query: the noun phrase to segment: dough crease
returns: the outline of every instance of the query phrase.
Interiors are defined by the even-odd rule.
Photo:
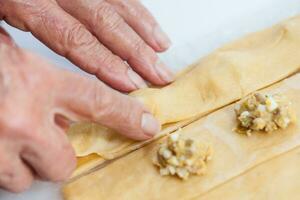
[[[149,109],[165,128],[152,140],[145,142],[137,142],[121,136],[115,132],[99,125],[91,124],[82,124],[76,125],[69,130],[68,135],[78,157],[84,157],[92,154],[96,154],[104,160],[102,161],[113,159],[126,154],[147,144],[194,121],[222,107],[240,99],[250,93],[273,84],[297,72],[300,67],[300,57],[299,53],[300,45],[300,16],[297,16],[272,27],[257,33],[253,33],[243,38],[222,47],[188,67],[188,70],[184,70],[177,78],[175,82],[163,88],[148,88],[136,91],[129,95],[142,100]],[[81,166],[80,171],[86,171],[92,169],[88,162]]]
[[[294,165],[294,161],[299,163],[299,155],[295,154],[281,158],[290,162],[285,164],[277,162],[275,157],[300,147],[300,127],[298,122],[290,126],[284,130],[279,130],[271,134],[259,133],[254,134],[250,137],[234,132],[233,129],[236,124],[236,118],[234,110],[234,105],[232,104],[208,115],[192,123],[185,127],[179,132],[182,137],[191,138],[196,141],[208,143],[214,148],[214,158],[209,162],[206,174],[203,176],[195,176],[186,181],[179,180],[175,177],[162,177],[152,162],[152,158],[156,153],[160,143],[165,137],[146,146],[121,158],[101,169],[66,185],[63,191],[66,200],[86,200],[103,199],[108,198],[112,200],[117,199],[143,199],[147,200],[164,199],[189,199],[197,197],[197,200],[209,196],[205,199],[215,199],[209,197],[214,196],[224,199],[240,199],[250,194],[247,187],[258,190],[258,195],[266,195],[267,191],[261,183],[272,181],[270,180],[260,180],[263,182],[247,182],[248,179],[256,177],[252,171],[259,171],[267,177],[271,176],[269,171],[277,173],[276,169],[280,169],[286,167],[292,170],[291,173],[299,175],[296,171],[296,167],[286,166],[289,165]],[[298,119],[300,119],[300,74],[297,74],[285,80],[261,91],[262,94],[281,94],[285,96],[292,102],[292,106]],[[272,187],[279,189],[278,193],[287,191],[299,196],[297,191],[293,185],[291,190],[284,185],[288,180],[292,179],[287,172],[277,172],[280,174],[277,178],[276,183],[278,185]],[[247,193],[243,194],[230,188],[240,188]],[[223,194],[224,188],[231,191]],[[294,180],[294,183],[299,185],[299,181]],[[272,186],[267,186],[271,191]],[[284,190],[279,190],[281,185]],[[237,192],[236,196],[233,192]]]

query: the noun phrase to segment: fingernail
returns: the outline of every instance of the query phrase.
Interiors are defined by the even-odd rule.
[[[162,61],[158,60],[155,66],[156,70],[159,75],[160,78],[166,82],[169,83],[173,81],[174,81],[174,76],[173,74],[168,68]]]
[[[157,26],[154,30],[154,36],[157,42],[162,49],[166,49],[170,47],[171,45],[171,41],[164,31],[162,30],[160,26]]]
[[[148,113],[145,113],[142,115],[141,126],[146,135],[148,135],[152,137],[159,132],[160,128],[160,126],[158,122],[152,115]]]
[[[127,72],[127,74],[129,78],[136,87],[140,89],[148,87],[147,86],[147,85],[143,79],[135,72],[130,68],[129,68]]]

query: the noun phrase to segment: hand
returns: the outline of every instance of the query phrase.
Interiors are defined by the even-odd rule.
[[[15,46],[7,34],[0,27],[0,135],[0,186],[14,192],[19,192],[28,189],[35,175],[45,180],[60,181],[68,177],[75,166],[75,155],[64,131],[71,121],[83,121],[87,120],[97,122],[112,128],[129,137],[136,139],[144,139],[151,138],[159,129],[158,123],[139,102],[128,96],[115,91],[96,79],[89,79],[74,73],[57,69],[41,59],[34,55],[23,51]]]
[[[85,71],[95,75],[100,79],[112,87],[121,91],[128,92],[140,88],[147,87],[144,79],[156,85],[165,85],[173,80],[173,75],[159,59],[156,53],[167,49],[171,43],[150,13],[140,4],[138,0],[35,0],[0,0],[0,20],[3,19],[10,24],[25,31],[29,31],[45,44],[59,54],[65,57]]]

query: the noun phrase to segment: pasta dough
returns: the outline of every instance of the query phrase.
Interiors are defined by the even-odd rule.
[[[242,175],[235,178],[214,189],[206,194],[202,196],[198,196],[192,199],[203,200],[217,200],[221,199],[240,200],[264,199],[269,200],[279,200],[300,199],[299,186],[300,188],[300,174],[299,170],[300,160],[300,147],[297,148],[276,157],[246,172]]]
[[[210,191],[216,190],[222,184],[235,177],[242,176],[248,170],[260,164],[292,149],[300,146],[300,128],[297,123],[284,130],[279,130],[271,134],[255,134],[250,137],[236,133],[232,130],[236,123],[234,109],[234,105],[230,105],[202,118],[182,129],[181,133],[182,137],[193,138],[193,140],[208,143],[214,148],[214,158],[208,165],[208,169],[206,175],[201,177],[194,176],[187,181],[181,181],[173,177],[161,177],[157,169],[152,163],[152,158],[156,152],[158,145],[157,141],[126,156],[117,160],[104,168],[79,179],[65,186],[64,191],[65,200],[84,200],[103,199],[108,198],[112,200],[117,199],[189,199],[201,196]],[[293,104],[294,109],[298,119],[300,118],[300,74],[296,75],[262,91],[262,93],[275,94],[275,93],[282,94],[288,98]],[[275,171],[278,166],[268,165],[271,171]],[[247,184],[255,184],[259,187],[264,187],[258,182]],[[225,193],[222,197],[226,199]]]
[[[251,34],[246,37],[236,41],[223,47],[192,65],[180,74],[175,82],[161,89],[155,88],[142,89],[131,94],[133,96],[142,100],[158,120],[163,124],[171,124],[158,135],[157,138],[190,123],[196,119],[221,107],[229,104],[237,100],[254,91],[272,84],[294,73],[299,69],[300,63],[299,49],[300,45],[300,17],[298,16],[273,27],[260,32]],[[89,124],[83,126],[93,126],[87,131],[77,131],[73,129],[68,134],[78,156],[86,156],[95,153],[105,159],[112,159],[143,146],[145,142],[136,142],[123,137],[113,131],[103,127]]]
[[[187,124],[196,119],[192,118],[189,120],[184,120],[184,121],[167,125],[164,126],[161,132],[152,139],[146,141],[140,142],[134,141],[127,138],[123,137],[116,133],[102,126],[96,124],[88,123],[79,123],[72,126],[68,133],[69,138],[75,150],[77,157],[77,166],[76,170],[72,173],[72,178],[79,176],[100,165],[105,163],[105,161],[114,159],[134,150],[139,148],[149,143],[158,138],[170,133]]]
[[[95,168],[95,167],[99,166],[105,162],[105,159],[104,159],[100,156],[97,154],[90,154],[90,155],[82,157],[77,157],[77,163],[76,170],[73,172],[71,177],[69,181],[72,181],[73,179],[85,174],[86,173],[91,169]]]
[[[299,53],[300,41],[300,16],[286,21],[273,27],[260,32],[251,34],[237,41],[227,45],[195,63],[180,75],[175,82],[168,86],[160,89],[144,89],[133,93],[132,95],[143,100],[154,115],[159,119],[162,124],[180,121],[194,116],[198,116],[230,103],[254,91],[272,84],[284,78],[298,70],[300,65]]]

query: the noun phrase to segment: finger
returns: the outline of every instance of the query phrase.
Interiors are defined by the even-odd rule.
[[[21,103],[19,107],[14,106],[12,110],[5,111],[5,116],[2,120],[7,130],[10,130],[13,134],[8,135],[19,140],[13,142],[22,147],[19,151],[20,156],[24,162],[30,166],[39,178],[40,177],[45,180],[58,181],[64,180],[69,176],[76,165],[76,161],[74,152],[65,133],[55,125],[54,113],[51,112],[51,95],[46,97],[42,95],[39,96],[35,95],[34,98],[28,99]],[[32,73],[30,81],[25,83],[27,84],[26,91],[32,91],[37,89],[37,95],[41,89],[48,91],[47,88],[51,87],[51,80],[55,79],[57,70],[52,67],[47,63],[30,53],[21,51],[20,49],[14,48],[13,51],[6,51],[15,59],[8,59],[13,63],[7,63],[9,64],[18,66],[21,62],[25,65],[27,72]],[[34,78],[40,75],[42,71],[46,73],[47,75],[46,87],[39,87],[37,83],[40,83],[40,78]],[[36,70],[39,66],[43,66],[44,70]],[[18,71],[19,74],[25,74],[21,71]],[[34,84],[36,87],[32,88]],[[5,106],[9,108],[12,106],[11,106]]]
[[[57,0],[64,9],[82,22],[90,31],[94,33],[100,41],[117,55],[128,62],[130,66],[144,78],[153,84],[160,85],[164,85],[173,81],[173,75],[169,69],[160,61],[155,51],[144,42],[140,37],[123,19],[115,10],[112,5],[111,5],[105,1],[83,0],[75,0],[71,5],[68,0]]]
[[[45,125],[43,131],[36,137],[30,142],[28,142],[26,147],[21,153],[22,158],[33,168],[39,178],[46,180],[57,182],[66,180],[69,177],[76,166],[76,159],[75,154],[73,149],[69,143],[65,133],[57,128],[53,125]]]
[[[58,93],[56,95],[57,104],[61,109],[60,114],[64,115],[73,120],[74,121],[83,120],[87,120],[99,123],[113,129],[122,134],[133,139],[142,140],[149,139],[159,131],[160,125],[146,109],[143,105],[136,100],[126,95],[124,95],[111,89],[101,82],[90,79],[71,73],[66,72],[57,83],[57,89]]]
[[[10,46],[14,46],[15,44],[12,39],[6,31],[0,26],[0,45],[3,44],[9,45]]]
[[[26,166],[26,165],[20,158],[17,154],[11,154],[11,152],[16,152],[4,147],[7,146],[8,141],[5,145],[2,141],[1,145],[0,154],[0,187],[1,187],[12,192],[18,193],[27,190],[32,184],[34,178],[30,168]]]
[[[145,83],[141,77],[129,68],[119,57],[114,55],[105,47],[79,22],[51,1],[43,1],[34,1],[36,5],[29,7],[24,7],[22,11],[22,15],[17,17],[25,22],[26,28],[49,47],[59,54],[66,57],[87,72],[93,74],[114,88],[126,92],[141,88],[147,87]],[[39,13],[39,17],[37,17],[31,13]],[[12,12],[14,10],[8,10]]]
[[[171,42],[167,35],[163,31],[157,22],[148,10],[137,0],[129,0],[125,1],[115,0],[106,0],[111,4],[112,4],[117,11],[123,18],[147,43],[149,45],[155,50],[160,52],[164,51],[170,47]]]

